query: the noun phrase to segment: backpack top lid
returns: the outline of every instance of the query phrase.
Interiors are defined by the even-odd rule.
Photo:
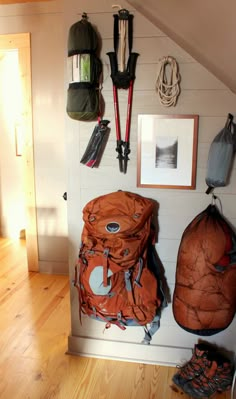
[[[68,56],[71,56],[75,54],[88,53],[96,52],[98,45],[98,36],[95,30],[92,25],[87,19],[87,15],[83,13],[82,19],[71,26],[69,30],[68,41]]]
[[[96,229],[96,233],[100,232],[103,235],[111,233],[111,230],[108,228],[107,223],[111,225],[111,221],[117,225],[121,220],[120,228],[116,231],[112,229],[112,232],[121,233],[125,233],[126,231],[133,232],[138,231],[141,227],[153,213],[154,207],[154,202],[151,200],[140,195],[126,191],[122,191],[118,191],[103,195],[96,198],[87,203],[83,210],[83,219],[88,229],[94,232]]]

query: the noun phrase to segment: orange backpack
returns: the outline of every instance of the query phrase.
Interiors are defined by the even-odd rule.
[[[155,262],[154,241],[155,232],[151,224],[155,202],[134,193],[122,191],[117,191],[94,199],[87,204],[83,210],[84,227],[82,233],[82,242],[79,254],[78,263],[76,267],[75,284],[78,290],[80,311],[80,318],[82,313],[98,320],[106,322],[106,328],[114,324],[124,330],[128,325],[145,326],[145,331],[144,343],[149,343],[154,333],[159,328],[160,310],[164,300],[159,277],[160,273],[157,262]],[[146,327],[150,323],[149,329]]]

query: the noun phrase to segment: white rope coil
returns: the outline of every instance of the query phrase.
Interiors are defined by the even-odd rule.
[[[181,78],[179,72],[178,65],[175,59],[171,56],[167,56],[162,58],[159,62],[159,69],[158,73],[155,87],[159,97],[161,104],[167,107],[176,105],[178,97],[180,93],[180,80]]]

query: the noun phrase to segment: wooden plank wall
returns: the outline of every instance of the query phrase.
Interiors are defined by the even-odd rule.
[[[131,152],[127,175],[119,173],[115,150],[116,142],[111,79],[107,51],[112,51],[113,14],[112,1],[99,2],[99,8],[94,1],[89,6],[82,0],[79,5],[70,0],[70,7],[65,10],[67,32],[72,23],[80,19],[82,11],[88,12],[90,22],[96,26],[102,38],[101,58],[103,63],[104,80],[102,93],[106,104],[105,118],[110,120],[111,131],[108,143],[99,168],[91,169],[79,163],[95,124],[91,123],[79,123],[66,118],[66,129],[68,137],[67,149],[70,160],[68,164],[69,170],[68,190],[69,198],[68,208],[70,249],[70,273],[72,281],[75,260],[79,246],[82,223],[82,208],[92,198],[119,189],[132,191],[154,199],[159,203],[158,223],[160,228],[157,248],[160,258],[164,266],[169,287],[173,293],[175,279],[176,257],[182,233],[189,222],[212,201],[205,193],[206,187],[205,181],[206,165],[210,143],[223,126],[228,112],[235,113],[235,96],[226,87],[188,54],[141,15],[134,11],[134,38],[133,51],[139,52],[134,90],[133,109],[131,128]],[[197,161],[197,183],[195,191],[136,188],[137,164],[137,120],[139,114],[199,114],[198,156]],[[76,291],[72,286],[72,332],[69,338],[69,350],[99,356],[116,356],[112,347],[119,344],[121,356],[149,362],[177,362],[197,340],[196,336],[186,333],[178,327],[173,318],[171,305],[163,312],[160,329],[153,340],[152,349],[155,353],[153,358],[150,349],[144,353],[135,346],[132,351],[132,344],[139,342],[143,338],[139,328],[121,332],[115,327],[103,333],[103,326],[98,322],[93,322],[85,317],[81,327],[78,317],[78,304]],[[167,54],[175,57],[179,65],[181,77],[181,93],[176,108],[164,108],[159,102],[155,89],[159,59]],[[236,225],[235,203],[236,189],[236,171],[234,165],[230,186],[216,190],[222,202],[225,215]],[[230,350],[235,345],[233,336],[234,322],[226,331],[211,338],[209,340],[220,344],[225,343]],[[124,134],[126,112],[127,92],[120,90],[119,95],[122,133]],[[164,348],[175,349],[175,361],[173,356],[162,350]]]

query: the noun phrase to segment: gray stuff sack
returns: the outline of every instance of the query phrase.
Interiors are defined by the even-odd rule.
[[[206,177],[206,183],[208,186],[206,193],[208,194],[216,187],[221,187],[226,186],[229,180],[233,160],[235,151],[235,138],[232,130],[234,127],[233,120],[233,116],[230,114],[228,114],[227,120],[225,125],[223,129],[218,133],[211,144],[208,156],[207,168]]]

